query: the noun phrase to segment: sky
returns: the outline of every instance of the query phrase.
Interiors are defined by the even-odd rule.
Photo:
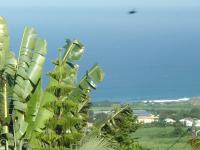
[[[80,7],[89,7],[100,6],[104,7],[109,6],[118,6],[122,7],[127,6],[133,7],[144,6],[198,6],[200,5],[199,0],[32,0],[34,1],[20,0],[15,1],[13,0],[5,0],[1,3],[0,7],[8,6],[11,7],[24,7],[31,6],[50,7],[50,6],[57,7],[55,6],[69,7],[73,6]]]

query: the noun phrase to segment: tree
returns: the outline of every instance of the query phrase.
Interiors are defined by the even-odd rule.
[[[83,53],[84,49],[83,45],[78,41],[67,41],[67,44],[63,48],[65,51],[63,55],[61,50],[59,50],[59,59],[53,62],[55,66],[54,70],[49,73],[49,82],[45,90],[42,89],[41,80],[43,65],[45,61],[45,55],[47,51],[47,42],[39,37],[34,29],[27,26],[24,31],[20,48],[18,60],[9,49],[9,38],[8,29],[6,21],[3,17],[0,17],[0,50],[0,70],[1,96],[1,110],[0,114],[1,118],[1,141],[6,150],[11,149],[23,149],[52,147],[59,148],[59,144],[65,147],[69,147],[71,143],[74,143],[80,139],[87,121],[87,110],[89,102],[89,94],[92,89],[96,89],[96,84],[102,81],[104,76],[103,72],[100,66],[96,64],[92,67],[78,84],[75,83],[78,66],[69,62],[72,61],[79,60]],[[56,142],[52,144],[52,142],[56,137]],[[47,121],[53,124],[46,124]]]
[[[14,54],[10,51],[9,44],[9,36],[8,29],[6,21],[3,17],[0,17],[0,23],[1,27],[0,38],[1,39],[0,48],[1,49],[0,54],[1,60],[0,65],[1,93],[2,91],[1,105],[1,124],[2,128],[1,137],[2,144],[6,150],[11,149],[21,149],[26,145],[26,141],[31,139],[31,135],[33,135],[41,129],[42,129],[45,122],[47,120],[52,116],[52,113],[45,109],[41,104],[47,100],[42,94],[41,83],[42,68],[45,61],[45,57],[47,44],[45,40],[38,37],[38,36],[34,29],[27,26],[24,31],[20,48],[18,60],[15,58]]]
[[[135,140],[132,135],[137,129],[138,128],[138,124],[136,123],[137,119],[136,116],[133,115],[133,112],[130,106],[128,105],[124,105],[126,106],[121,106],[114,108],[113,112],[112,110],[112,115],[107,118],[106,118],[104,122],[98,125],[97,124],[97,129],[101,130],[99,131],[101,136],[106,137],[112,138],[113,140],[117,142],[121,150],[133,150],[131,149],[139,150],[143,150],[146,148],[141,147]]]
[[[19,52],[18,60],[10,50],[9,45],[9,37],[7,24],[4,18],[0,16],[0,88],[1,92],[0,97],[1,98],[0,105],[0,123],[1,139],[0,148],[7,150],[11,149],[15,150],[42,149],[67,149],[92,150],[96,149],[107,150],[113,150],[118,148],[118,144],[123,149],[127,149],[131,147],[138,147],[131,138],[129,133],[135,132],[137,127],[135,122],[136,118],[132,116],[132,110],[127,106],[116,108],[111,116],[105,119],[104,123],[94,129],[89,131],[87,125],[89,117],[89,109],[91,105],[90,100],[90,93],[97,88],[97,84],[101,82],[104,77],[104,73],[101,67],[97,64],[87,71],[84,77],[77,83],[78,65],[73,63],[79,60],[84,52],[84,47],[82,43],[77,40],[67,40],[63,48],[59,48],[59,56],[53,63],[55,66],[53,70],[48,73],[49,81],[45,89],[42,88],[41,80],[42,76],[43,65],[45,61],[45,56],[47,52],[47,42],[43,39],[41,39],[33,28],[25,27]],[[129,147],[126,147],[127,143]]]

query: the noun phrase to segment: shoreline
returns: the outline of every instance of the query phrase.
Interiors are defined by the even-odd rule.
[[[151,100],[144,100],[141,102],[146,103],[165,103],[178,102],[182,102],[189,101],[193,98],[183,97],[185,98],[173,99],[165,99]]]
[[[158,99],[160,98],[156,99],[157,98],[153,99],[154,98],[150,99],[130,99],[132,98],[128,99],[125,99],[111,98],[94,99],[92,99],[92,102],[97,103],[109,102],[113,103],[117,102],[115,103],[139,103],[137,102],[142,103],[164,103],[179,102],[186,102],[191,100],[196,97],[198,97],[196,96],[194,97],[190,97],[174,98],[165,98],[161,99],[163,98]]]

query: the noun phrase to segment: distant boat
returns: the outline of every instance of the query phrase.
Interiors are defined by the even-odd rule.
[[[138,12],[136,10],[132,10],[127,13],[132,14],[134,14]]]

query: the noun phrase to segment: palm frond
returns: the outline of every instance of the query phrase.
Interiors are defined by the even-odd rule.
[[[118,149],[118,147],[117,143],[110,139],[106,138],[98,137],[98,135],[94,133],[95,134],[91,134],[87,135],[84,137],[83,138],[81,142],[81,144],[79,150],[114,150]]]
[[[130,110],[126,109],[129,108],[129,105],[126,105],[122,107],[112,112],[113,113],[104,120],[104,121],[99,124],[96,125],[100,130],[101,133],[101,130],[105,129],[108,130],[106,129],[112,130],[114,131],[118,129],[119,123],[122,123],[119,121],[117,122],[118,117],[123,113],[133,113],[128,111]]]

